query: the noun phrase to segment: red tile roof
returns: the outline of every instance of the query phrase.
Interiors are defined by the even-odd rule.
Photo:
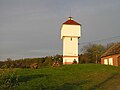
[[[72,20],[72,17],[69,17],[69,20],[68,20],[62,24],[74,25],[82,25],[76,22],[77,21]]]
[[[115,44],[106,51],[101,57],[104,57],[117,54],[120,54],[120,42],[119,42]]]

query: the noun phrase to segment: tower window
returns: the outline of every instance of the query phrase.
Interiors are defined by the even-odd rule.
[[[72,37],[70,39],[72,42]]]

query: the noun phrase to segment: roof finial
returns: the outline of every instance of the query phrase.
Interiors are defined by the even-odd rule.
[[[70,9],[70,18],[71,16],[71,7]]]
[[[71,16],[67,19],[69,20],[73,20],[73,18]]]
[[[71,15],[71,7],[70,9],[70,18],[69,16],[68,20],[73,20],[73,19]]]

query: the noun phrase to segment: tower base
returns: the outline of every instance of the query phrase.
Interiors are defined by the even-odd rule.
[[[78,63],[78,56],[63,56],[63,64],[71,64]]]

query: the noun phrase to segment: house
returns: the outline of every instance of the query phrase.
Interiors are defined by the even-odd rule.
[[[107,50],[101,57],[101,64],[110,65],[116,66],[120,66],[120,42],[115,44]]]

